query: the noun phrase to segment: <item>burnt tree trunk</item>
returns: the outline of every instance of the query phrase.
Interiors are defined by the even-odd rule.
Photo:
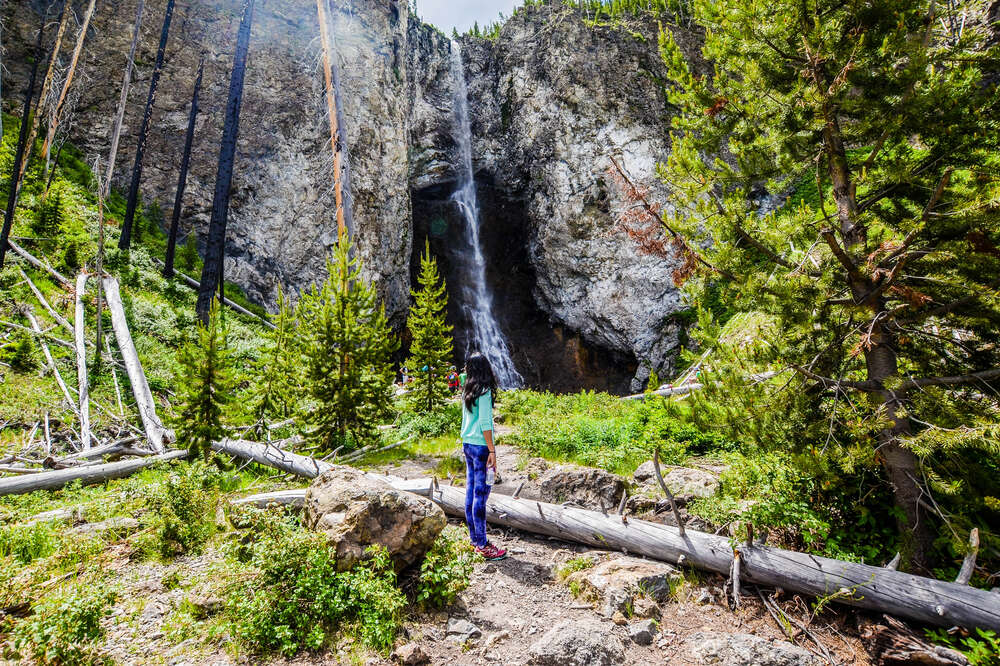
[[[103,185],[102,196],[106,199],[109,194],[113,177],[124,117],[134,64],[134,58],[139,39],[145,0],[139,0],[137,4],[136,16],[134,25],[133,36],[124,74],[118,107],[113,129],[109,154],[109,161]]]
[[[42,49],[45,20],[43,16],[35,47],[35,55],[25,99],[14,163],[8,185],[9,190],[8,199],[2,230],[0,230],[0,269],[3,268],[11,228],[19,192],[21,165],[25,158],[25,152],[33,98],[38,69],[38,64],[42,58]]]
[[[180,171],[165,257],[165,262],[163,273],[165,277],[170,278],[174,276],[174,263],[178,230],[190,161],[196,122],[199,109],[199,99],[204,70],[204,57],[202,57],[199,67],[192,98],[189,120]]]
[[[255,0],[244,0],[243,12],[238,36],[224,125],[208,240],[196,309],[199,318],[207,324],[216,288],[221,284],[227,222],[241,106]]]
[[[135,160],[125,214],[119,244],[120,249],[127,250],[130,246],[135,213],[138,202],[138,196],[142,173],[142,166],[146,141],[147,141],[156,92],[162,69],[174,7],[174,0],[168,0],[162,26],[160,40],[151,79],[149,92],[138,138]]]

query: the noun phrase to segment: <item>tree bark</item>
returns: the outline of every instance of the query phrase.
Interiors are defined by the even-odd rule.
[[[79,394],[80,434],[84,451],[91,449],[91,430],[89,408],[89,386],[86,359],[84,295],[87,279],[86,273],[81,272],[77,279],[75,299],[75,336],[77,371]]]
[[[159,455],[133,460],[44,472],[24,477],[0,478],[0,496],[23,494],[43,490],[57,490],[78,479],[83,485],[92,485],[127,477],[136,472],[159,463],[185,458],[189,453],[185,450],[174,450]]]
[[[236,148],[239,129],[239,120],[243,94],[245,73],[249,49],[255,0],[244,0],[243,12],[239,30],[225,118],[207,246],[196,309],[197,314],[203,323],[207,325],[216,288],[222,284],[222,264],[224,259],[226,230]]]
[[[118,107],[112,133],[108,165],[104,182],[102,196],[106,199],[109,193],[113,177],[120,140],[122,126],[126,109],[128,96],[134,64],[134,58],[140,35],[144,5],[144,0],[138,0],[132,40],[124,74]]]
[[[21,166],[25,159],[29,123],[39,63],[42,57],[42,49],[45,21],[44,15],[35,46],[35,59],[32,67],[25,98],[16,152],[10,180],[8,185],[9,189],[8,200],[2,230],[0,230],[0,270],[3,269],[7,249],[10,244],[9,237],[19,194]]]
[[[55,379],[67,403],[74,414],[78,415],[76,405],[61,375],[42,334],[42,329],[30,309],[24,312],[31,325],[32,329],[36,334],[37,339],[45,357],[47,363],[52,370]]]
[[[111,312],[113,328],[132,388],[138,410],[149,442],[157,453],[163,453],[166,443],[174,440],[173,432],[165,428],[156,413],[155,403],[140,362],[128,327],[117,281],[112,276],[103,279],[107,304]]]
[[[8,239],[7,245],[12,251],[37,269],[45,272],[65,288],[72,288],[73,284],[66,277],[62,275],[48,264],[38,259],[26,251],[13,241]]]
[[[204,70],[204,55],[200,63],[192,98],[190,114],[175,200],[170,226],[163,273],[165,277],[170,278],[174,277],[174,263],[179,223],[189,167],[197,118],[199,110],[199,99]]]
[[[91,0],[85,12],[81,26],[60,95],[57,101],[51,123],[48,128],[46,138],[43,144],[43,153],[47,163],[51,148],[54,140],[65,102],[75,76],[76,69],[83,49],[90,23],[96,7],[96,0]]]
[[[42,293],[26,273],[18,266],[21,277],[28,285],[39,304],[44,308],[57,324],[61,326],[71,335],[75,335],[75,331],[73,326],[49,304]]]
[[[160,40],[152,73],[149,92],[138,138],[135,160],[119,244],[119,249],[129,250],[142,173],[142,168],[145,146],[148,136],[154,102],[163,64],[175,2],[174,0],[168,0],[163,21]]]

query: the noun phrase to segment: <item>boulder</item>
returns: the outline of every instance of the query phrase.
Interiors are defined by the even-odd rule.
[[[637,468],[633,475],[635,481],[642,484],[649,482],[656,483],[655,470],[655,466],[652,460],[648,460]]]
[[[569,501],[587,508],[616,508],[625,489],[625,483],[620,477],[604,470],[568,465],[563,465],[548,470],[539,480],[541,500],[558,504]]]
[[[664,474],[664,481],[677,500],[684,503],[696,498],[710,497],[716,493],[720,485],[718,478],[710,472],[693,468],[675,468]],[[654,476],[653,483],[657,483]]]
[[[658,630],[657,623],[651,619],[641,621],[631,624],[628,628],[629,636],[634,643],[645,646],[652,644],[654,637]]]
[[[625,658],[624,650],[621,642],[608,626],[589,618],[581,621],[568,620],[555,625],[530,647],[528,663],[533,666],[613,666],[624,662]]]
[[[402,570],[420,561],[446,525],[445,514],[441,508],[426,498],[396,490],[385,483],[367,476],[362,472],[351,467],[336,466],[316,479],[306,492],[303,520],[306,527],[326,534],[336,549],[338,568],[346,570],[365,558],[367,547],[376,544],[386,547],[398,571]]]
[[[598,604],[602,613],[606,616],[612,616],[616,611],[628,614],[634,607],[636,597],[643,596],[655,602],[662,602],[670,599],[670,580],[681,576],[677,569],[668,564],[631,557],[620,557],[600,564],[592,568],[574,573],[567,577],[567,584],[576,584],[581,591],[583,598]]]
[[[732,634],[699,632],[690,636],[684,644],[688,657],[696,663],[723,666],[819,666],[824,662],[804,648],[792,644],[786,641],[774,640],[748,634]]]

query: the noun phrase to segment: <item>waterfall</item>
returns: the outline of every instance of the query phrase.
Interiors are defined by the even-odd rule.
[[[457,187],[451,198],[457,205],[462,215],[467,249],[465,260],[465,274],[459,285],[461,311],[472,327],[466,353],[478,350],[489,359],[501,388],[514,388],[523,385],[523,379],[515,367],[508,344],[493,314],[493,299],[486,281],[486,265],[480,241],[480,217],[472,161],[472,140],[468,101],[468,93],[460,45],[455,41],[451,41],[451,73],[455,84],[453,105],[454,109],[454,129],[459,161],[456,168],[458,178]]]

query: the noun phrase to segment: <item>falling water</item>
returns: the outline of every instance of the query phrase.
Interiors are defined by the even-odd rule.
[[[489,359],[501,388],[513,388],[522,385],[523,381],[515,366],[506,340],[492,312],[492,296],[486,282],[486,266],[480,242],[480,217],[472,164],[472,141],[468,102],[468,93],[460,46],[455,40],[451,42],[451,74],[455,82],[454,101],[454,127],[460,161],[457,166],[458,184],[451,198],[458,205],[465,223],[466,241],[469,247],[466,259],[467,266],[465,277],[461,281],[461,309],[471,326],[471,333],[466,352],[477,349]]]

